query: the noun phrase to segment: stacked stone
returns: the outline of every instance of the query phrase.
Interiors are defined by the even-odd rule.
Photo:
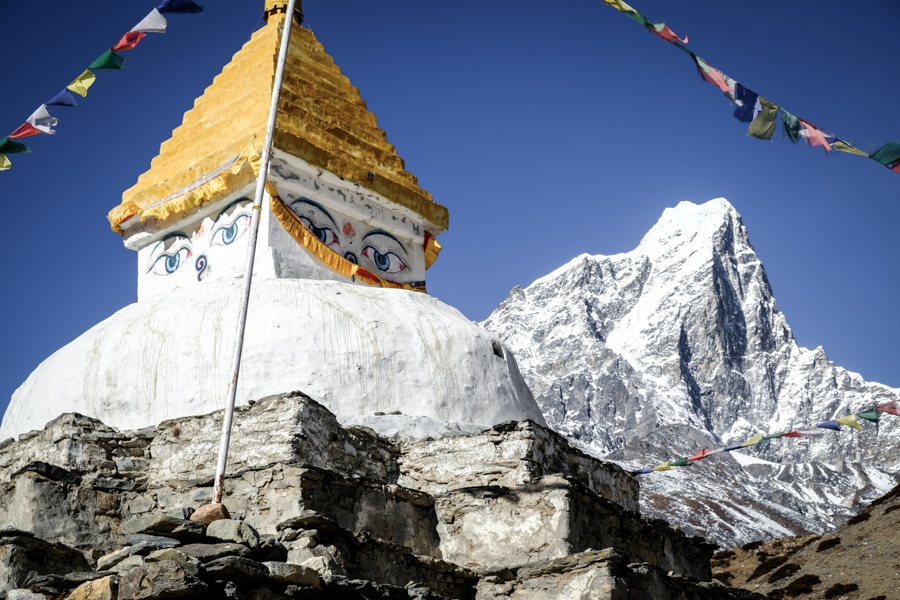
[[[273,598],[474,598],[475,575],[442,561],[423,560],[404,549],[343,530],[335,522],[312,512],[279,524],[278,536],[262,535],[243,520],[219,518],[204,525],[204,511],[195,511],[190,520],[176,514],[151,514],[131,518],[121,523],[123,546],[99,558],[93,570],[81,554],[61,545],[52,545],[23,532],[0,532],[0,554],[5,560],[4,578],[7,598],[31,599],[120,600],[227,597],[264,599]],[[367,576],[386,569],[424,583],[398,586],[375,582]]]
[[[229,508],[211,504],[212,477],[222,413],[172,420],[144,432],[118,432],[80,415],[63,415],[41,431],[0,446],[0,598],[60,599],[255,598],[455,598],[479,600],[502,598],[728,599],[750,597],[712,581],[708,565],[713,546],[657,521],[644,520],[637,512],[637,483],[623,470],[573,449],[556,433],[530,422],[507,423],[481,432],[414,441],[383,438],[367,428],[342,427],[330,412],[301,393],[268,397],[236,413],[225,498]]]

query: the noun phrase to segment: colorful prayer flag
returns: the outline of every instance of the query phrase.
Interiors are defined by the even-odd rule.
[[[857,148],[845,141],[835,137],[831,144],[834,150],[868,157],[869,155],[863,151]]]
[[[870,155],[870,158],[886,166],[896,163],[900,160],[900,143],[895,143],[891,142],[886,144]]]
[[[64,89],[44,104],[56,106],[69,106],[73,107],[77,106],[77,102],[71,92],[67,89]]]
[[[706,458],[711,455],[721,451],[722,450],[717,451],[713,451],[707,448],[705,448],[686,459],[689,461],[695,461],[700,460]]]
[[[28,147],[23,143],[12,140],[8,137],[0,138],[0,154],[7,155],[21,153],[29,153],[30,151]]]
[[[876,409],[878,411],[883,412],[897,416],[900,416],[900,402],[894,401],[890,401],[877,406]]]
[[[156,7],[160,13],[176,13],[186,14],[203,13],[203,8],[191,0],[163,0],[163,2]]]
[[[46,105],[41,105],[27,120],[26,122],[42,133],[49,134],[55,134],[55,130],[52,129],[58,124],[58,120],[51,115],[48,111]]]
[[[737,444],[732,444],[727,446],[722,450],[725,452],[730,452],[741,448],[744,445],[741,443],[735,443]]]
[[[825,134],[813,125],[799,118],[801,129],[800,135],[806,138],[808,143],[812,146],[822,146],[827,151],[831,151],[832,147],[827,140]]]
[[[845,425],[849,426],[855,429],[861,430],[862,428],[855,415],[847,415],[847,416],[836,419],[836,422]]]
[[[26,122],[19,127],[8,136],[9,139],[19,139],[27,137],[34,135],[39,135],[41,132],[32,125]]]
[[[635,9],[622,0],[604,0],[605,3],[622,12],[629,13],[638,13]]]
[[[129,31],[122,37],[116,45],[111,48],[111,51],[115,52],[131,50],[136,47],[139,42],[146,36],[146,33],[139,31]]]
[[[748,131],[748,135],[764,140],[769,140],[773,137],[775,130],[775,125],[778,109],[776,105],[760,96],[757,101],[761,109],[749,126]]]
[[[802,437],[802,433],[798,431],[790,431],[782,433],[778,436],[785,438],[783,437],[793,438]]]
[[[167,26],[167,19],[155,8],[142,20],[137,25],[131,29],[131,32],[136,33],[165,33]]]
[[[108,50],[93,61],[88,67],[88,69],[98,70],[109,69],[122,69],[124,64],[125,59],[111,50]]]
[[[643,468],[633,473],[635,474],[633,475],[640,475],[647,474],[653,472],[653,469],[649,468]]]
[[[86,97],[88,90],[96,80],[96,76],[91,70],[86,70],[69,84],[66,89],[83,97]]]
[[[839,423],[835,420],[825,421],[820,423],[816,425],[816,427],[825,429],[829,429],[839,431],[840,427]]]
[[[0,171],[4,171],[10,169],[12,165],[11,161],[4,155],[0,154]]]
[[[782,116],[783,130],[785,134],[790,140],[793,143],[797,143],[800,138],[801,127],[799,118],[792,114],[782,108],[781,112]]]
[[[683,467],[690,466],[691,464],[686,456],[682,458],[678,459],[675,461],[670,463],[672,467]]]
[[[764,434],[760,433],[760,434],[755,435],[750,438],[741,444],[741,447],[746,447],[758,444],[764,438]]]
[[[663,22],[659,23],[649,23],[648,29],[663,39],[670,42],[678,42],[684,44],[688,44],[688,35],[682,40]]]
[[[825,432],[818,429],[814,429],[810,428],[811,429],[803,429],[797,430],[797,433],[804,436],[815,435],[825,435]]]
[[[755,115],[754,113],[758,95],[745,87],[739,83],[735,83],[734,100],[737,105],[733,113],[735,118],[742,122],[751,123],[754,119]]]
[[[726,81],[724,76],[719,70],[714,68],[701,58],[691,53],[696,65],[698,73],[704,80],[716,86],[725,93],[730,95],[731,90]]]
[[[670,462],[666,462],[652,468],[653,471],[664,471],[671,470],[672,466]]]
[[[861,418],[868,421],[876,423],[880,421],[880,414],[877,410],[873,410],[856,413],[856,417]]]

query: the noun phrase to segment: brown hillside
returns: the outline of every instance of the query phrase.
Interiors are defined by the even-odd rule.
[[[761,593],[771,600],[793,599],[802,600],[824,599],[869,600],[892,600],[900,598],[900,495],[899,485],[835,531],[821,535],[786,538],[767,542],[756,542],[737,548],[717,553],[712,562],[714,577],[727,584]]]

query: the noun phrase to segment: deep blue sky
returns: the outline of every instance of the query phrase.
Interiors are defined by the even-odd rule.
[[[419,183],[451,211],[451,230],[440,238],[445,252],[429,273],[429,291],[475,320],[484,319],[515,285],[524,286],[581,253],[610,254],[632,250],[668,205],[726,197],[739,210],[768,272],[778,303],[802,346],[823,346],[832,360],[870,379],[899,387],[900,293],[900,177],[868,159],[789,143],[778,133],[772,143],[749,138],[718,90],[699,79],[689,58],[598,0],[538,1],[306,0],[307,23],[360,91]],[[47,355],[136,298],[136,258],[109,229],[105,216],[144,170],[184,113],[259,24],[263,0],[203,0],[204,15],[172,15],[167,35],[151,35],[128,54],[124,71],[105,71],[78,108],[53,110],[60,121],[57,135],[27,138],[34,154],[13,156],[14,169],[0,173],[2,284],[0,296],[0,412],[15,389]],[[653,21],[666,21],[702,58],[786,109],[868,150],[900,138],[900,80],[893,65],[900,46],[900,5],[894,0],[809,0],[779,4],[778,9],[718,0],[634,0],[633,5]],[[0,38],[5,42],[0,128],[9,133],[152,9],[153,0],[48,1],[38,9],[23,0],[0,1]]]

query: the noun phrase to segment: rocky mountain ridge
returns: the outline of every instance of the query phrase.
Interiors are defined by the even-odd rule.
[[[636,469],[735,442],[743,442],[755,434],[787,431],[863,410],[899,397],[898,390],[872,382],[832,364],[822,349],[808,350],[798,346],[784,315],[778,310],[769,281],[737,211],[723,198],[697,205],[686,201],[666,211],[633,252],[609,256],[581,256],[525,288],[515,288],[482,325],[509,345],[550,426],[587,451]],[[647,475],[642,480],[642,508],[650,515],[664,517],[727,547],[763,538],[828,530],[895,485],[900,462],[900,424],[886,418],[880,426],[857,434],[846,431],[774,441],[746,450],[748,455],[722,455],[699,462],[692,469]]]

